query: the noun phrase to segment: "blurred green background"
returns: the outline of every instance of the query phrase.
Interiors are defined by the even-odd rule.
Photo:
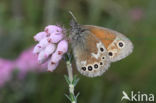
[[[132,91],[144,93],[151,93],[156,94],[156,35],[156,5],[156,0],[0,0],[0,58],[13,59],[17,58],[20,53],[25,49],[37,43],[33,42],[33,36],[38,32],[43,30],[46,25],[53,24],[59,24],[69,29],[69,23],[71,16],[67,13],[70,9],[78,19],[79,23],[84,24],[89,24],[102,26],[116,30],[124,34],[131,39],[134,44],[134,50],[132,54],[126,58],[118,62],[113,63],[107,72],[103,75],[99,77],[93,78],[88,78],[81,75],[75,70],[74,74],[76,74],[80,77],[80,81],[76,88],[76,93],[80,91],[80,95],[78,99],[78,103],[121,103],[122,92],[123,90],[129,93]],[[69,103],[69,102],[64,95],[64,93],[68,93],[68,86],[64,79],[64,74],[66,74],[66,69],[64,63],[62,62],[57,69],[57,70],[52,73],[43,73],[39,74],[33,73],[29,73],[25,79],[20,81],[13,78],[0,92],[0,103]],[[128,103],[128,101],[123,101],[124,103]]]

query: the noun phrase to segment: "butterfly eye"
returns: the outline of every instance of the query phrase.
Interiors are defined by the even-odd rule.
[[[81,33],[85,31],[86,31],[86,29],[82,29],[81,32]]]
[[[118,45],[119,48],[123,48],[125,44],[124,43],[123,41],[119,41],[118,44]]]

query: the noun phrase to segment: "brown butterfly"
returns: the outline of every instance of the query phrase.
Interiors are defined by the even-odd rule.
[[[122,59],[129,55],[133,50],[133,45],[132,43],[127,37],[120,33],[116,31],[106,28],[97,26],[89,25],[81,25],[76,22],[76,19],[71,12],[70,12],[73,17],[72,21],[71,22],[71,33],[70,37],[73,51],[74,58],[75,58],[78,71],[82,74],[89,77],[94,77],[102,75],[109,67],[111,62],[114,62]]]

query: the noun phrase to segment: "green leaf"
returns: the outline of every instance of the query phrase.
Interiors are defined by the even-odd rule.
[[[77,99],[80,94],[80,93],[79,91],[76,95],[75,99],[77,100]]]
[[[74,94],[70,93],[71,100],[74,101],[75,101],[75,97]]]
[[[72,101],[70,97],[66,94],[64,94],[68,99],[68,100]]]
[[[68,84],[68,85],[71,84],[71,83],[68,76],[66,75],[64,75],[64,77],[66,81]]]
[[[67,52],[64,56],[65,61],[68,61],[69,59]]]
[[[69,57],[69,61],[72,62],[73,58],[73,55],[71,50]]]
[[[80,79],[76,77],[78,76],[76,74],[73,79],[72,85],[73,84],[75,86],[76,86]]]
[[[65,62],[66,61],[72,62],[73,58],[73,56],[72,51],[69,52],[64,55]]]

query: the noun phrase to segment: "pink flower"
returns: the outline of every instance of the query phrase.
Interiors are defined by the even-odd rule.
[[[33,53],[36,54],[37,54],[43,49],[40,44],[37,44],[34,48]]]
[[[33,52],[33,48],[30,48],[22,52],[18,58],[17,57],[16,63],[16,67],[19,71],[19,75],[21,78],[25,77],[26,73],[31,71],[35,71],[39,72],[43,71],[43,68],[45,68],[45,64],[39,65],[37,61],[37,55],[33,55],[32,52]]]
[[[135,8],[130,11],[130,17],[133,19],[131,20],[138,21],[142,18],[144,13],[142,9],[140,8]]]
[[[61,33],[52,33],[49,38],[49,42],[53,43],[57,43],[61,40],[63,39],[64,35]]]
[[[21,53],[17,59],[12,61],[3,59],[0,58],[0,87],[2,87],[5,83],[11,79],[13,70],[16,68],[19,70],[19,74],[18,75],[20,79],[24,78],[27,73],[31,71],[32,73],[32,71],[39,72],[43,72],[47,65],[47,63],[40,65],[38,64],[37,60],[37,58],[38,60],[37,55],[33,55],[32,52],[33,52],[33,48],[30,48],[26,50]],[[49,50],[53,50],[55,46],[56,45],[52,45],[52,44],[48,46],[45,48],[49,48]],[[51,51],[46,50],[47,55],[50,55],[47,53],[51,53]]]
[[[42,39],[41,39],[39,43],[39,44],[43,50],[49,43],[50,45],[50,43],[47,37]]]
[[[46,37],[46,33],[44,32],[40,32],[34,36],[34,40],[36,41],[40,41],[42,39]]]
[[[58,32],[62,33],[63,29],[61,27],[54,25],[47,25],[49,26],[45,27],[44,31],[48,34],[52,34],[53,33]]]
[[[47,46],[44,51],[45,52],[45,56],[48,57],[55,51],[56,47],[56,45],[54,44],[51,44],[47,45]]]
[[[68,42],[64,39],[65,35],[64,36],[63,29],[61,27],[53,25],[50,25],[44,28],[46,29],[44,30],[46,37],[41,39],[40,40],[39,42],[35,47],[33,51],[34,54],[38,55],[38,61],[40,64],[43,63],[47,61],[48,63],[48,71],[52,71],[55,70],[63,56],[63,54],[65,54],[67,52],[68,48]]]
[[[52,57],[51,58],[50,61],[52,64],[54,63],[55,64],[58,63],[62,59],[62,55],[59,54],[57,52],[53,53]],[[52,63],[52,62],[54,62]]]
[[[13,68],[14,70],[14,63],[11,61],[3,59],[0,59],[0,87],[4,86],[5,83],[11,79]]]
[[[48,71],[50,72],[54,71],[57,67],[59,63],[48,62]]]
[[[68,44],[67,40],[63,40],[59,42],[58,45],[56,52],[57,51],[58,52],[62,52],[63,54],[67,52],[68,48]]]

